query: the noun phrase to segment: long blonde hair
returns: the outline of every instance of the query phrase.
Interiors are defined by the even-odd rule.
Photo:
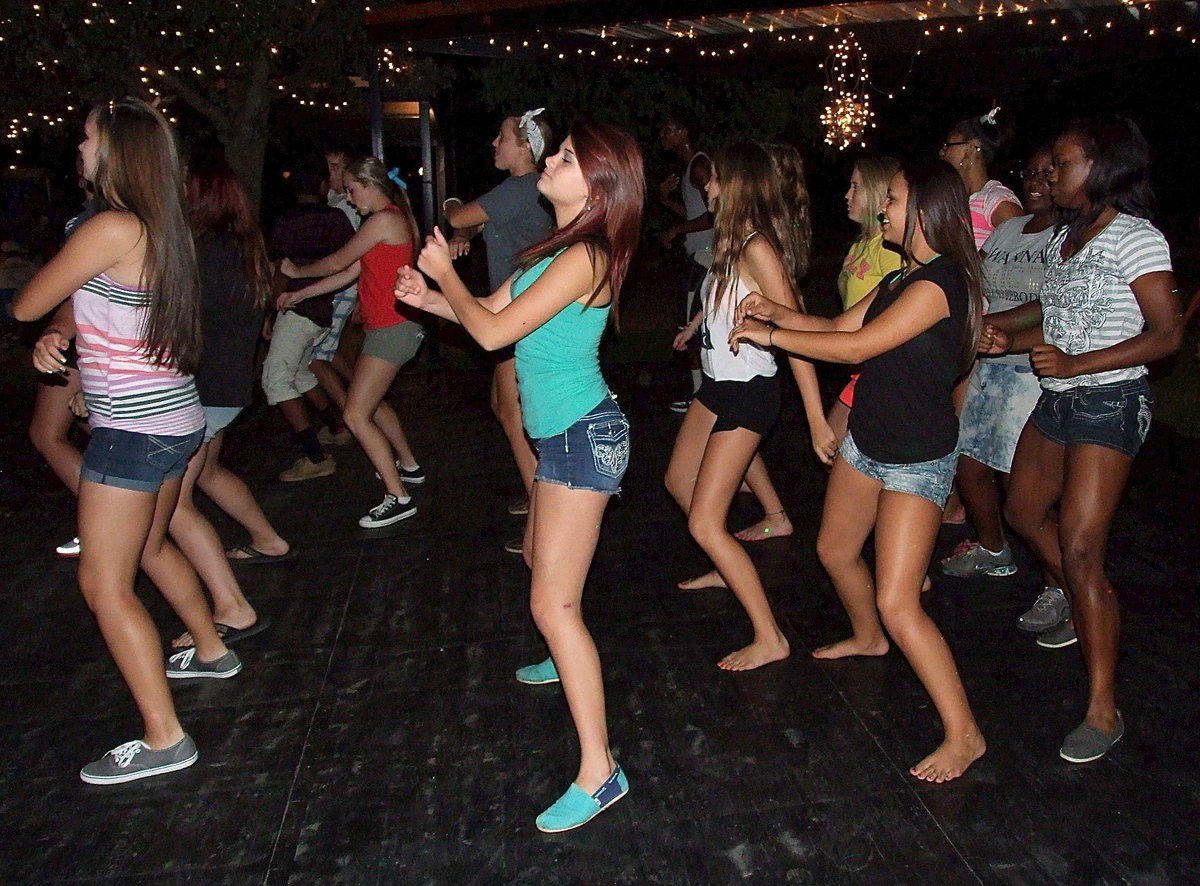
[[[713,173],[721,187],[714,215],[713,236],[714,259],[711,274],[714,307],[719,307],[726,293],[732,290],[738,277],[737,267],[746,245],[753,233],[764,237],[789,273],[799,266],[801,247],[791,212],[785,202],[776,178],[776,168],[767,149],[758,143],[746,141],[725,145],[713,157]]]
[[[883,205],[889,183],[899,169],[899,161],[889,156],[859,158],[854,164],[854,168],[859,174],[862,183],[860,187],[859,198],[864,211],[859,221],[860,229],[859,240],[869,240],[879,235],[881,231],[881,225],[878,217]]]

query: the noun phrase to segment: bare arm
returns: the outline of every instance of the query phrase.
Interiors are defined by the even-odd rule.
[[[286,257],[280,264],[280,271],[291,279],[324,277],[344,271],[375,246],[392,238],[397,243],[407,242],[403,237],[402,230],[407,230],[407,224],[397,212],[377,212],[370,215],[350,240],[335,252],[311,264],[298,266]],[[413,233],[407,232],[410,239]]]
[[[290,309],[300,302],[315,297],[344,289],[356,280],[359,276],[361,267],[359,261],[356,261],[343,271],[321,278],[298,290],[280,293],[276,301],[276,307],[280,310]]]
[[[460,201],[454,202],[456,198],[452,198],[443,204],[443,210],[448,223],[457,231],[480,227],[490,220],[487,213],[478,201],[473,201],[464,204]]]
[[[991,221],[993,228],[997,227],[1004,222],[1013,218],[1019,217],[1025,214],[1021,206],[1017,203],[1010,200],[1006,200],[997,206],[993,212],[991,217]]]

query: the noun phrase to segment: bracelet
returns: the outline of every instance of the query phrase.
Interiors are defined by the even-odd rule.
[[[460,206],[464,205],[462,199],[455,197],[450,197],[443,200],[442,206],[443,214],[447,211],[449,206],[453,204]]]
[[[769,347],[773,347],[773,332],[776,327],[772,325],[769,329],[768,342]]]

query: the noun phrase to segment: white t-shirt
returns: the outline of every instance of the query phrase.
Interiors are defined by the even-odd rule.
[[[724,293],[719,306],[715,305],[714,276],[710,270],[702,285],[704,317],[700,328],[701,338],[701,361],[704,374],[717,381],[749,381],[758,376],[772,377],[777,373],[774,351],[749,342],[741,342],[738,355],[734,355],[727,341],[733,328],[735,308],[751,291],[741,278],[737,278],[730,290]]]
[[[1119,213],[1109,225],[1068,260],[1061,259],[1061,248],[1066,236],[1066,228],[1053,237],[1049,246],[1046,275],[1041,294],[1044,340],[1070,355],[1100,350],[1133,338],[1144,329],[1144,317],[1129,284],[1148,273],[1172,270],[1169,248],[1162,234],[1147,220]],[[1144,364],[1139,366],[1065,378],[1042,378],[1042,387],[1048,390],[1063,391],[1082,386],[1096,386],[1140,378],[1148,372]]]
[[[1005,221],[995,229],[983,245],[982,281],[987,313],[1000,313],[1020,306],[1028,302],[1038,300],[1045,276],[1049,242],[1055,234],[1053,225],[1038,233],[1024,234],[1023,228],[1033,216],[1027,215]],[[1028,355],[1021,353],[982,358],[990,362],[1028,366]]]

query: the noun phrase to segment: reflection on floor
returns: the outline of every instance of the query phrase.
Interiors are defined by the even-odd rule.
[[[130,785],[94,789],[79,782],[78,766],[135,733],[139,720],[76,588],[72,563],[55,559],[52,547],[72,534],[74,506],[24,441],[21,408],[6,420],[0,631],[0,879],[7,883],[204,884],[521,884],[1200,883],[1200,766],[1195,483],[1198,445],[1156,426],[1114,526],[1109,569],[1125,609],[1119,690],[1129,731],[1107,759],[1080,767],[1061,762],[1056,749],[1085,710],[1079,647],[1045,651],[1015,629],[1015,617],[1036,597],[1039,581],[1023,550],[1014,578],[955,581],[936,576],[925,604],[952,646],[990,751],[962,780],[941,787],[917,783],[906,769],[940,741],[938,720],[913,673],[897,651],[879,660],[815,662],[807,652],[846,633],[846,618],[813,552],[825,475],[812,458],[794,395],[764,451],[797,533],[750,547],[795,654],[786,662],[741,675],[720,672],[715,660],[748,640],[748,622],[728,591],[678,592],[673,583],[708,567],[660,482],[679,419],[665,408],[678,394],[662,366],[625,365],[610,376],[635,425],[633,466],[606,522],[584,604],[604,662],[613,745],[633,785],[628,798],[582,830],[549,838],[535,831],[532,819],[568,785],[578,760],[561,689],[518,685],[512,670],[546,654],[527,613],[527,570],[502,547],[523,525],[504,508],[519,490],[502,435],[488,412],[482,373],[422,366],[400,378],[393,395],[430,479],[415,491],[419,514],[388,530],[366,533],[355,522],[382,494],[359,450],[339,450],[335,476],[286,486],[271,479],[293,459],[278,416],[259,405],[231,430],[227,461],[259,490],[265,509],[300,552],[292,562],[239,569],[247,594],[274,626],[238,647],[247,667],[236,679],[173,687],[181,716],[202,751],[199,764],[184,772]],[[165,637],[179,625],[144,582],[142,593]],[[739,496],[731,522],[740,527],[756,518],[749,496]],[[214,520],[230,545],[245,541],[226,519]],[[940,557],[962,538],[961,530],[945,528]]]

